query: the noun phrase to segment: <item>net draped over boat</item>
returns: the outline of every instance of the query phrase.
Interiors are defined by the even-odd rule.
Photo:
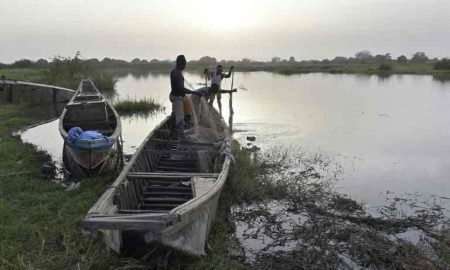
[[[186,137],[191,141],[196,142],[213,143],[224,140],[228,137],[228,130],[226,125],[219,113],[210,105],[208,103],[205,98],[192,95],[189,99],[191,107],[193,127],[185,131]]]

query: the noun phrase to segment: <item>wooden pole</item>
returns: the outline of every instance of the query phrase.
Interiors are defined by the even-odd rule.
[[[234,93],[230,92],[229,103],[229,124],[230,132],[232,132],[233,120],[233,115],[234,113],[232,101],[233,94]],[[233,90],[234,76],[234,68],[232,74],[231,90]]]

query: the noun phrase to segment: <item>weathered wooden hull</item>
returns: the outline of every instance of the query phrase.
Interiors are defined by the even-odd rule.
[[[120,138],[121,130],[120,120],[119,116],[112,106],[106,101],[91,82],[86,80],[81,82],[79,88],[74,96],[63,111],[60,118],[59,127],[60,132],[64,140],[63,157],[64,166],[67,172],[74,176],[82,176],[88,173],[100,173],[105,172],[117,167],[121,162],[122,150]],[[105,138],[90,140],[79,139],[73,142],[69,140],[68,131],[74,127],[79,127],[85,130],[93,130],[98,131],[105,135]],[[83,88],[83,84],[92,88],[90,92]]]
[[[82,224],[83,233],[90,236],[100,235],[107,245],[116,252],[120,252],[127,233],[131,231],[140,238],[141,242],[150,243],[157,242],[196,255],[205,255],[205,244],[216,214],[220,194],[227,178],[230,165],[230,157],[220,152],[230,147],[228,137],[221,142],[220,146],[214,146],[210,144],[184,144],[170,138],[167,134],[168,117],[153,131],[149,134],[115,181],[90,210]],[[202,163],[202,157],[211,157],[214,162],[210,166],[203,164],[193,168],[184,165],[195,159]],[[196,149],[192,151],[184,151],[188,147]]]
[[[25,103],[29,105],[44,105],[60,103],[66,103],[71,100],[75,93],[75,91],[70,89],[44,84],[22,81],[4,79],[0,79],[0,103]]]
[[[180,218],[180,222],[169,227],[162,231],[161,237],[155,237],[154,233],[150,232],[145,235],[145,239],[147,242],[154,241],[159,241],[166,245],[198,255],[205,255],[205,244],[209,234],[212,225],[216,215],[220,195],[227,177],[229,165],[228,163],[221,176],[219,177],[224,179],[218,179],[219,183],[214,192],[205,200],[189,207],[189,209],[184,209],[177,212]]]
[[[122,149],[119,141],[115,141],[106,148],[101,150],[95,149],[86,149],[80,148],[64,143],[63,156],[63,162],[65,170],[69,173],[75,176],[81,176],[92,173],[99,173],[111,171],[119,167],[122,163]]]

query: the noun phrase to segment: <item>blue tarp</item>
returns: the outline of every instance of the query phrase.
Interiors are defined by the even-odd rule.
[[[104,135],[96,131],[95,131],[90,130],[84,131],[79,127],[72,127],[68,132],[68,139],[69,143],[73,144],[78,140],[85,140],[89,141],[92,140],[105,139],[109,139]]]

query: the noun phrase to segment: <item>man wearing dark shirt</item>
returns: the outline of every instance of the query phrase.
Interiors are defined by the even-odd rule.
[[[170,75],[171,87],[170,100],[172,103],[172,112],[175,116],[175,121],[179,136],[179,140],[185,140],[184,129],[184,118],[183,101],[183,97],[187,94],[192,94],[201,96],[201,93],[189,90],[184,87],[184,77],[182,71],[186,66],[186,60],[184,55],[178,55],[176,61],[176,67],[171,71]]]

